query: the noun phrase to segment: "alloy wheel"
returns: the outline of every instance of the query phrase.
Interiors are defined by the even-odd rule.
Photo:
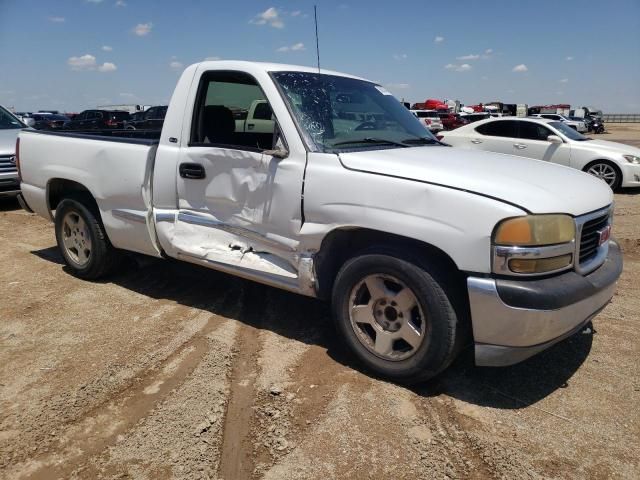
[[[76,212],[71,211],[67,213],[63,219],[62,226],[62,238],[65,251],[70,259],[79,266],[83,267],[90,261],[91,253],[91,240],[88,227],[83,218]]]
[[[385,360],[397,361],[406,359],[414,355],[425,340],[427,333],[427,322],[416,296],[412,290],[401,281],[391,275],[373,274],[367,276],[353,288],[350,295],[349,314],[351,325],[359,341],[372,353]]]
[[[610,187],[614,186],[617,179],[617,173],[615,169],[611,165],[603,163],[599,163],[590,167],[586,172],[597,177],[606,182]]]

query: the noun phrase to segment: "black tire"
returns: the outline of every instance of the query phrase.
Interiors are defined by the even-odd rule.
[[[597,175],[588,171],[591,169],[600,165],[604,165],[611,169],[615,172],[615,178],[611,184],[607,182],[613,191],[617,191],[619,189],[622,182],[622,174],[618,166],[611,162],[604,160],[597,160],[590,163],[585,167],[583,171],[591,174],[597,177]]]
[[[445,286],[446,281],[438,280],[448,277],[441,266],[434,265],[423,268],[418,267],[416,262],[400,259],[404,255],[384,253],[366,253],[348,260],[339,271],[332,291],[332,307],[337,330],[345,343],[365,367],[376,375],[400,383],[409,384],[423,381],[433,377],[448,367],[458,352],[460,343],[457,314],[450,299],[456,297],[446,292],[451,289]],[[388,275],[397,279],[412,291],[424,315],[426,322],[425,337],[409,358],[398,360],[389,360],[376,355],[367,348],[352,324],[350,314],[352,291],[366,278],[372,275]]]
[[[122,258],[120,252],[112,246],[106,234],[98,213],[91,205],[91,201],[82,197],[64,199],[57,205],[55,216],[55,230],[57,243],[66,264],[75,276],[89,280],[94,280],[106,276],[119,266]],[[63,226],[64,218],[69,214],[74,214],[82,218],[86,226],[86,231],[90,239],[91,247],[87,262],[83,264],[78,263],[64,245],[63,236]]]

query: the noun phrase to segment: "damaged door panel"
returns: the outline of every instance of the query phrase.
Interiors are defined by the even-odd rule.
[[[268,102],[266,95],[254,79],[246,74],[235,72],[213,72],[202,77],[194,108],[194,121],[189,144],[179,152],[179,165],[199,166],[200,176],[177,175],[177,207],[172,244],[176,254],[205,262],[214,262],[281,277],[285,282],[297,281],[300,259],[297,253],[301,223],[301,210],[300,199],[304,173],[304,158],[278,157],[271,154],[276,145],[281,151],[286,143],[284,137],[274,135],[275,117],[270,132],[237,131],[238,122],[256,102]]]

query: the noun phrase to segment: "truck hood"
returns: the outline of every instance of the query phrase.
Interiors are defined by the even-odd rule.
[[[15,152],[15,148],[16,140],[21,129],[0,129],[0,155],[13,155]]]
[[[580,147],[587,149],[596,148],[599,150],[604,150],[614,154],[627,155],[633,155],[640,156],[640,148],[621,143],[596,139],[587,141],[573,142],[571,144],[571,148]]]
[[[344,168],[365,172],[404,178],[457,189],[497,199],[520,207],[532,213],[567,213],[578,216],[607,206],[613,202],[613,192],[604,182],[590,175],[574,169],[537,160],[502,154],[436,146],[362,151],[338,154]]]

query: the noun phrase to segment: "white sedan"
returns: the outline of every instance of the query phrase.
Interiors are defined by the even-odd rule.
[[[573,120],[565,116],[558,114],[536,114],[531,116],[533,117],[542,118],[552,120],[556,120],[564,123],[581,133],[587,132],[588,130],[586,123],[582,120]]]
[[[503,117],[484,120],[463,126],[457,129],[441,133],[442,141],[456,147],[515,155],[552,162],[584,171],[602,179],[614,190],[620,187],[640,187],[640,149],[620,143],[592,139],[581,134],[562,122],[538,118]]]

